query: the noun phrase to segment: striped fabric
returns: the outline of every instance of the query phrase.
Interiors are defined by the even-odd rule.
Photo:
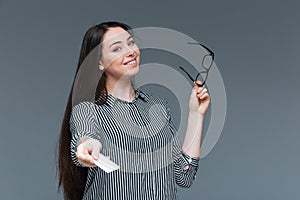
[[[90,102],[83,102],[73,107],[72,114],[70,120],[70,128],[72,135],[71,146],[71,154],[74,165],[81,166],[77,159],[75,154],[79,140],[85,137],[97,139],[103,144],[102,154],[110,156],[110,159],[120,166],[120,169],[111,173],[106,173],[101,169],[97,167],[88,169],[88,176],[83,199],[94,200],[94,199],[113,200],[138,200],[145,199],[150,200],[155,199],[172,200],[177,199],[176,190],[176,184],[182,187],[190,187],[195,177],[198,168],[199,158],[192,158],[189,163],[187,157],[181,150],[176,139],[176,130],[166,101],[149,94],[141,90],[136,90],[136,96],[132,102],[127,102],[119,99],[109,94],[106,103],[100,106]],[[189,168],[184,170],[184,166],[189,164]]]

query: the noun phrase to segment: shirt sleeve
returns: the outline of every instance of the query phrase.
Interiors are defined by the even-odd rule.
[[[73,163],[77,166],[82,166],[78,161],[76,154],[78,143],[81,139],[86,137],[88,138],[92,138],[97,139],[100,141],[99,135],[98,135],[96,130],[95,115],[94,104],[87,102],[83,102],[73,107],[69,122],[70,124],[70,131],[72,136],[71,138],[71,142],[70,146],[71,150],[71,156]]]
[[[196,174],[198,169],[199,163],[200,158],[192,158],[183,152],[181,147],[179,146],[179,142],[177,138],[177,130],[173,122],[173,118],[168,105],[167,103],[167,111],[170,129],[174,136],[173,145],[173,156],[174,174],[175,180],[177,185],[187,188],[191,187],[192,184],[194,179],[196,178]],[[188,169],[184,168],[188,165]]]

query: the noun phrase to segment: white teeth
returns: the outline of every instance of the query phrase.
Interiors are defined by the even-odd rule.
[[[132,61],[126,64],[127,65],[132,65],[136,63],[136,60],[135,60],[133,61]]]

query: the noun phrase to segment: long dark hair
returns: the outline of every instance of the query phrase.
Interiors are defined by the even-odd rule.
[[[78,167],[73,164],[71,157],[70,144],[72,136],[70,131],[70,127],[69,122],[72,110],[72,96],[75,79],[80,68],[84,60],[93,49],[102,42],[103,37],[109,28],[116,27],[120,27],[127,31],[131,34],[131,28],[127,25],[123,23],[117,22],[104,22],[88,29],[84,36],[82,43],[79,59],[75,76],[73,81],[72,88],[70,92],[62,123],[61,131],[59,140],[58,157],[59,183],[58,187],[63,188],[64,196],[65,200],[78,200],[82,199],[87,177],[87,169],[89,168]],[[99,80],[95,95],[95,100],[99,99],[99,95],[107,95],[106,84],[106,77],[105,71]],[[101,59],[101,49],[99,52],[99,56]],[[98,104],[104,104],[103,100],[102,102]]]

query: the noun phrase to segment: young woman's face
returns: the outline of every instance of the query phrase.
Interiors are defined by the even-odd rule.
[[[100,70],[105,70],[107,78],[112,78],[117,80],[121,78],[127,77],[131,77],[137,74],[139,70],[140,52],[138,47],[135,43],[131,35],[125,30],[120,27],[109,28],[109,29],[104,35],[102,45],[102,56],[99,65]]]

